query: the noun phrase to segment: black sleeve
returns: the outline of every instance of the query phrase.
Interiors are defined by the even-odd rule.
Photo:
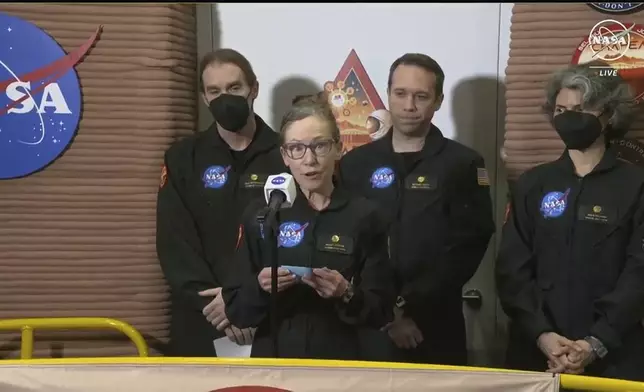
[[[203,255],[199,235],[196,228],[194,218],[186,207],[182,195],[177,172],[169,165],[166,157],[162,181],[157,198],[157,216],[156,243],[157,253],[164,276],[174,295],[182,298],[196,310],[200,312],[209,303],[211,299],[199,296],[198,292],[203,290],[220,287],[213,275]]]
[[[543,297],[536,280],[536,262],[533,251],[533,245],[534,221],[527,210],[528,200],[527,196],[529,187],[523,184],[520,178],[513,193],[506,222],[503,227],[502,236],[495,267],[497,293],[502,307],[507,316],[535,342],[542,333],[555,331],[549,323],[542,309]]]
[[[354,296],[347,304],[339,300],[337,308],[339,316],[344,322],[354,325],[363,325],[377,328],[381,328],[393,319],[393,309],[395,302],[395,292],[393,267],[389,258],[387,241],[388,233],[388,226],[383,217],[374,210],[362,227],[363,233],[359,236],[360,268],[356,273],[354,280]]]
[[[631,238],[627,248],[627,256],[624,267],[620,275],[615,288],[612,292],[595,301],[595,314],[599,317],[591,329],[591,335],[600,340],[610,351],[619,349],[622,345],[629,343],[623,341],[622,337],[644,319],[644,196],[638,202],[638,206],[633,217],[633,226]]]
[[[346,154],[339,162],[336,169],[336,173],[335,177],[338,183],[338,185],[350,191],[355,191],[355,189],[352,189],[352,184],[349,180],[351,179],[348,176],[350,168],[348,168],[349,162]]]
[[[260,207],[253,203],[244,214],[243,224],[240,228],[240,238],[232,271],[222,289],[224,302],[226,303],[226,315],[231,324],[239,328],[257,327],[267,316],[270,309],[270,294],[261,289],[258,279],[258,275],[263,268],[260,245],[261,236],[259,227],[254,218]]]
[[[455,186],[455,192],[450,196],[448,224],[445,228],[447,235],[439,260],[429,268],[425,268],[416,278],[403,284],[400,294],[410,307],[419,308],[429,298],[440,298],[444,293],[459,290],[470,280],[478,268],[483,258],[495,229],[489,183],[484,163],[481,157],[469,164],[463,173]]]

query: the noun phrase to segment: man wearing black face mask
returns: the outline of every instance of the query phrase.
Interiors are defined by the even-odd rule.
[[[570,67],[555,74],[547,86],[545,112],[567,148],[557,161],[541,165],[525,172],[515,186],[508,218],[503,230],[496,268],[496,282],[501,305],[511,320],[506,367],[517,369],[566,373],[644,381],[644,330],[641,321],[644,316],[644,171],[619,159],[609,142],[613,138],[623,137],[631,120],[633,97],[627,84],[619,77],[600,76],[595,63]]]
[[[179,356],[216,356],[213,340],[225,336],[240,344],[251,344],[254,330],[240,330],[229,323],[225,314],[225,305],[219,291],[226,278],[242,233],[240,227],[242,211],[250,201],[262,196],[264,184],[268,175],[285,171],[279,148],[278,135],[251,109],[258,94],[257,78],[248,60],[241,54],[231,49],[220,49],[205,56],[201,62],[202,95],[215,120],[209,129],[175,143],[166,153],[158,196],[157,217],[157,251],[164,275],[171,289],[171,354]]]

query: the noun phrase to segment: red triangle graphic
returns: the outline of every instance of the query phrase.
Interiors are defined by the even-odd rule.
[[[329,99],[333,108],[346,151],[371,141],[367,127],[367,120],[374,111],[385,109],[384,105],[355,50],[352,49],[333,82],[325,82],[325,92],[329,95]]]

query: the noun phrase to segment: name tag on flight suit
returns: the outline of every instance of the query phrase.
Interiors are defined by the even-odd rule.
[[[405,178],[405,188],[411,190],[433,190],[437,188],[437,181],[435,177],[416,173],[412,173]]]
[[[263,188],[268,177],[268,175],[266,174],[255,173],[246,174],[240,182],[241,187],[245,189],[250,189]]]
[[[354,250],[354,243],[353,238],[336,234],[322,234],[317,237],[316,243],[318,251],[332,252],[342,254],[352,254]]]
[[[614,224],[617,220],[617,210],[614,208],[598,205],[580,205],[578,212],[578,218],[579,220],[605,224]]]

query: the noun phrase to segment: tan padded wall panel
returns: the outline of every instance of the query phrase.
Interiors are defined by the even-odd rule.
[[[46,170],[23,179],[0,182],[0,318],[91,316],[110,317],[129,322],[148,338],[148,344],[155,347],[168,339],[168,294],[155,251],[155,210],[163,153],[178,136],[190,134],[196,126],[196,29],[194,5],[147,4],[127,5],[18,5],[2,3],[0,11],[28,20],[48,32],[69,52],[91,37],[99,25],[104,26],[100,39],[82,64],[76,67],[83,90],[83,114],[78,133],[70,149]],[[114,356],[137,354],[132,344],[121,335],[103,331],[50,333],[36,331],[35,357]],[[0,339],[0,357],[18,356],[18,334],[1,334]]]
[[[612,19],[622,22],[644,23],[644,11],[629,15],[609,15],[600,13],[584,3],[543,3],[541,4],[514,4],[511,28],[510,56],[506,73],[506,103],[507,107],[504,149],[507,156],[505,160],[510,179],[515,179],[524,171],[536,165],[559,158],[565,146],[540,110],[545,99],[544,92],[545,83],[550,74],[556,70],[570,64],[575,50],[588,35],[595,24],[606,19]],[[644,141],[644,121],[640,118],[627,136]]]

